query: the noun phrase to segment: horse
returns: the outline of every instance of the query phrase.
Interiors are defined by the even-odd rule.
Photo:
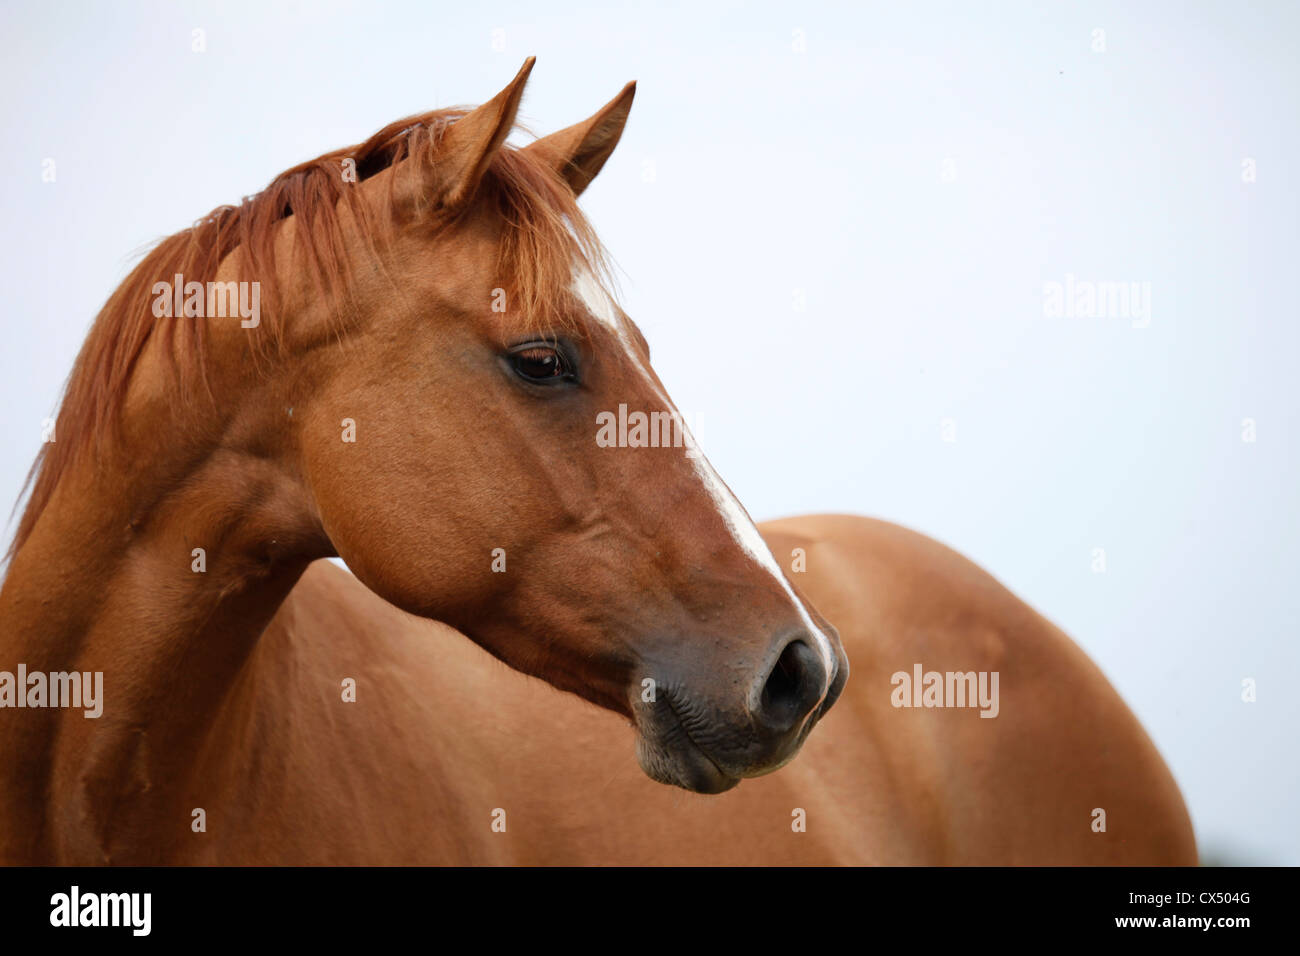
[[[391,123],[368,140],[290,169],[238,206],[221,207],[148,253],[101,310],[72,370],[53,434],[37,459],[0,594],[0,663],[28,676],[0,687],[0,862],[11,864],[784,863],[1194,862],[1194,840],[1178,789],[1146,734],[1097,669],[1071,641],[969,562],[923,537],[877,521],[832,515],[755,525],[697,447],[650,364],[648,343],[613,297],[605,252],[576,201],[618,145],[635,93],[632,83],[588,119],[519,148],[508,143],[533,59],[494,98],[475,109],[442,109]],[[914,664],[972,676],[971,697],[1008,697],[979,711],[903,682]],[[622,405],[669,424],[669,443],[598,441],[598,425]]]

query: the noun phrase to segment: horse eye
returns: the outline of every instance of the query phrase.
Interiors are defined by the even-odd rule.
[[[537,384],[556,384],[573,380],[575,376],[569,362],[558,349],[548,346],[537,345],[526,347],[510,354],[510,361],[516,373],[526,380]]]

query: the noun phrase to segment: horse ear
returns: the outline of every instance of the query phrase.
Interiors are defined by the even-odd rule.
[[[513,128],[527,80],[536,58],[528,57],[514,80],[491,100],[476,108],[451,125],[443,136],[433,160],[441,203],[445,207],[455,207],[470,199],[490,164],[494,154],[502,145]]]
[[[580,195],[599,172],[619,142],[635,95],[636,82],[629,82],[616,97],[588,119],[542,138],[527,146],[526,150],[544,158],[568,183],[576,195]]]

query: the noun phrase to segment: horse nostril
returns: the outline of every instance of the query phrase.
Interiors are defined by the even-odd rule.
[[[760,717],[780,732],[791,728],[815,706],[820,694],[823,676],[820,660],[811,648],[801,640],[793,640],[783,649],[766,680],[760,698]]]

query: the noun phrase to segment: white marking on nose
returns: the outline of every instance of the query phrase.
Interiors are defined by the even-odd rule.
[[[799,616],[804,627],[812,636],[822,660],[825,678],[818,706],[828,693],[835,666],[829,639],[813,621],[804,604],[795,593],[754,523],[736,498],[726,486],[702,453],[691,458],[696,471],[723,518],[733,538],[752,559],[771,574],[787,595]]]
[[[688,456],[705,490],[718,510],[733,539],[748,556],[771,575],[787,594],[804,627],[813,638],[823,663],[825,680],[817,706],[826,698],[835,666],[833,652],[828,637],[813,621],[804,604],[795,593],[754,523],[699,449],[694,437],[683,420],[682,425],[686,446],[696,453]],[[627,328],[614,301],[594,275],[585,267],[575,270],[572,288],[594,318],[616,333],[630,360],[666,407],[676,412],[676,408],[640,361]]]

